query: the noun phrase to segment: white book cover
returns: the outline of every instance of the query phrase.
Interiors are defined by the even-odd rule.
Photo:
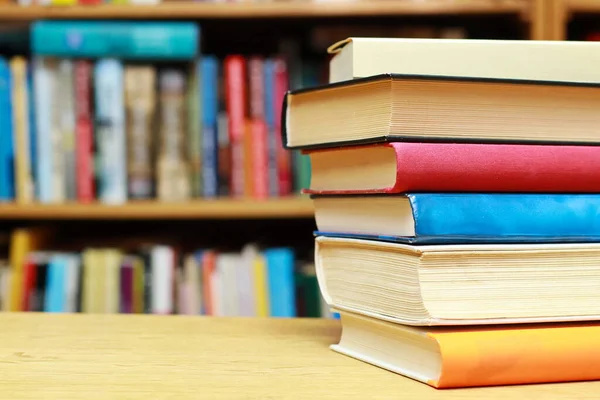
[[[99,200],[104,203],[111,204],[124,204],[127,200],[126,136],[125,131],[124,84],[124,69],[122,63],[115,59],[102,59],[97,62],[94,73],[95,82],[96,118],[96,131],[99,155]]]
[[[258,247],[253,244],[247,244],[242,250],[239,264],[236,270],[237,293],[238,307],[238,316],[257,316],[254,276],[254,264],[259,252]]]
[[[151,311],[155,314],[171,314],[173,311],[173,297],[174,273],[174,252],[172,248],[168,246],[154,246],[151,250],[151,260],[152,282]]]
[[[55,193],[53,182],[54,160],[52,127],[52,109],[53,99],[55,98],[54,87],[56,80],[56,70],[53,61],[49,59],[41,57],[34,57],[33,62],[34,97],[35,111],[36,135],[33,139],[36,140],[37,158],[36,168],[37,182],[37,198],[42,203],[51,203],[56,202],[58,197]]]
[[[219,277],[219,308],[220,316],[238,316],[238,293],[236,271],[241,262],[241,258],[239,254],[233,253],[226,253],[217,255],[216,267]]]
[[[65,287],[66,293],[65,312],[72,313],[77,312],[77,295],[79,283],[79,277],[81,273],[81,261],[79,256],[75,254],[65,255],[66,265],[66,282]]]

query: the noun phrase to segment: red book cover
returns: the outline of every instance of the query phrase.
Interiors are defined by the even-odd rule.
[[[507,144],[433,143],[394,142],[368,146],[354,146],[335,149],[306,151],[312,158],[317,153],[324,155],[340,152],[357,150],[365,152],[377,148],[390,148],[390,156],[397,160],[389,165],[395,165],[395,183],[386,187],[375,187],[368,189],[352,189],[334,190],[323,188],[315,191],[320,171],[318,162],[314,162],[312,189],[303,190],[304,193],[317,194],[354,194],[377,193],[432,192],[516,192],[593,193],[600,192],[600,146],[535,145]],[[349,175],[353,174],[352,168],[366,168],[349,151],[346,171]],[[348,185],[352,185],[350,179]]]
[[[31,259],[27,259],[24,266],[23,271],[24,276],[23,277],[22,305],[21,311],[31,311],[31,306],[30,302],[31,296],[31,291],[35,288],[36,284],[36,270],[37,272],[36,264]]]
[[[74,70],[75,76],[76,132],[76,163],[77,169],[76,181],[77,197],[78,201],[86,203],[93,201],[94,197],[93,151],[93,130],[91,104],[91,90],[92,68],[90,61],[80,60],[75,62]]]
[[[288,89],[288,73],[286,64],[283,59],[275,59],[275,89],[274,99],[276,131],[276,136],[278,139],[278,158],[277,162],[279,177],[279,194],[283,196],[288,195],[292,192],[292,178],[290,152],[283,147],[281,129],[281,116],[284,96]]]
[[[262,58],[256,57],[251,57],[248,62],[250,113],[251,122],[250,127],[250,133],[252,141],[251,153],[253,197],[263,199],[268,197],[268,137],[268,131],[265,119],[264,92],[264,76],[263,72],[264,62]]]
[[[228,116],[228,128],[230,140],[231,156],[231,168],[230,185],[232,197],[240,197],[244,196],[245,189],[244,180],[244,139],[246,123],[246,103],[245,60],[242,56],[236,55],[225,57],[224,63],[225,75],[225,87],[226,109]]]

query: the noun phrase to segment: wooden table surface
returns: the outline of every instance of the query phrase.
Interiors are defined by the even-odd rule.
[[[422,384],[333,352],[327,347],[338,340],[340,332],[339,320],[234,319],[180,316],[128,315],[76,315],[0,313],[0,399],[145,399],[351,399],[510,399],[600,399],[600,382],[534,385],[473,389],[436,390]]]

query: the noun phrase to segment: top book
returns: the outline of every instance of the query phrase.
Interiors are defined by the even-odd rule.
[[[403,74],[434,75],[481,78],[515,79],[596,83],[600,82],[600,69],[595,67],[600,64],[600,42],[504,40],[440,39],[368,38],[348,38],[330,46],[328,52],[333,55],[330,64],[330,83],[343,81],[383,74]]]

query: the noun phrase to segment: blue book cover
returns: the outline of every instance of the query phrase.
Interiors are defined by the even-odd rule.
[[[600,242],[600,194],[496,194],[446,193],[440,194],[430,193],[406,194],[412,209],[415,231],[415,236],[393,236],[370,234],[357,234],[346,232],[338,232],[316,231],[317,235],[368,239],[416,244],[487,243],[525,243]],[[400,198],[405,196],[387,196]]]
[[[272,59],[266,59],[264,63],[264,99],[265,121],[267,128],[268,173],[268,184],[269,196],[276,197],[279,195],[279,179],[277,162],[278,154],[278,140],[276,128],[276,120],[275,109],[273,105],[275,100],[275,61]]]
[[[66,307],[66,281],[67,277],[66,272],[67,267],[65,258],[59,255],[53,255],[48,265],[45,295],[44,302],[44,311],[57,313],[64,312]]]
[[[37,140],[35,114],[35,97],[33,83],[33,73],[34,69],[32,63],[27,63],[27,96],[28,100],[29,136],[30,158],[29,156],[30,164],[30,168],[32,177],[32,181],[34,188],[34,192],[37,193]]]
[[[33,24],[31,36],[31,46],[33,54],[60,57],[96,58],[105,57],[114,57],[124,59],[146,59],[150,58],[190,60],[196,57],[198,52],[200,30],[197,24],[186,22],[138,22],[116,21],[38,21]]]
[[[296,317],[296,302],[294,272],[295,261],[294,253],[291,248],[271,248],[264,251],[264,255],[267,269],[267,285],[269,296],[269,305],[270,311],[269,315],[272,317]]]
[[[213,198],[218,196],[219,189],[218,176],[218,133],[217,129],[218,113],[218,97],[219,63],[215,56],[203,56],[198,65],[199,82],[201,86],[199,93],[201,97],[200,103],[202,107],[202,159],[203,189],[203,196],[207,198]]]
[[[13,201],[15,196],[14,183],[14,153],[12,101],[11,102],[12,89],[12,85],[10,68],[6,59],[0,57],[0,201]]]

